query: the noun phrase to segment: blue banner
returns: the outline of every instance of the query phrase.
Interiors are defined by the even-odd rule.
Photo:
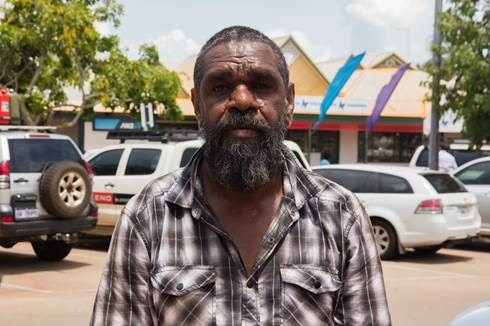
[[[318,120],[315,125],[313,129],[317,129],[322,120],[324,119],[328,110],[342,89],[353,73],[359,66],[365,54],[365,52],[357,55],[349,58],[346,62],[338,71],[334,77],[328,88],[325,96],[321,104],[320,109]]]

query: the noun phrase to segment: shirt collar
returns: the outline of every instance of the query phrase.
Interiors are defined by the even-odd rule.
[[[311,172],[307,171],[300,167],[295,158],[293,153],[288,149],[284,149],[283,154],[285,158],[283,186],[283,195],[286,203],[292,210],[297,211],[301,209],[305,202],[313,197],[325,187],[325,183],[319,183],[311,176]],[[174,184],[167,193],[166,200],[182,207],[191,208],[195,208],[195,198],[202,194],[202,184],[198,176],[198,167],[202,157],[202,150],[199,150],[193,157],[187,166],[182,169]]]

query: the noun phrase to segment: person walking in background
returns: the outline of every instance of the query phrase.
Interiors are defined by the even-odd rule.
[[[324,149],[321,153],[321,159],[319,163],[321,165],[329,165],[330,163],[330,152],[328,150]]]
[[[438,155],[439,161],[439,170],[446,173],[450,173],[454,171],[458,166],[454,156],[450,153],[448,152],[449,148],[448,144],[442,143],[440,147]]]

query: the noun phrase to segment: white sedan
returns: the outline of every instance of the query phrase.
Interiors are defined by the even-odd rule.
[[[382,259],[392,259],[409,247],[422,252],[435,252],[448,242],[452,241],[469,239],[476,236],[481,224],[481,218],[476,205],[476,197],[471,193],[467,191],[464,185],[448,174],[427,170],[422,170],[406,167],[366,164],[336,164],[312,167],[313,171],[341,185],[355,193],[364,205],[371,220],[379,252]]]
[[[466,163],[453,172],[453,175],[463,183],[465,184],[465,187],[477,197],[479,211],[482,218],[482,226],[480,231],[480,235],[486,237],[490,237],[490,156],[485,157],[473,160]]]

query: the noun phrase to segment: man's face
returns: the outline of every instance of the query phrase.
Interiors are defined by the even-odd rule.
[[[202,81],[198,88],[192,90],[192,98],[199,123],[205,134],[204,154],[217,180],[225,186],[252,190],[268,182],[271,176],[276,173],[283,160],[281,151],[282,143],[287,126],[291,123],[294,99],[294,85],[286,87],[278,70],[275,57],[271,48],[264,43],[243,41],[218,44],[204,56]]]

